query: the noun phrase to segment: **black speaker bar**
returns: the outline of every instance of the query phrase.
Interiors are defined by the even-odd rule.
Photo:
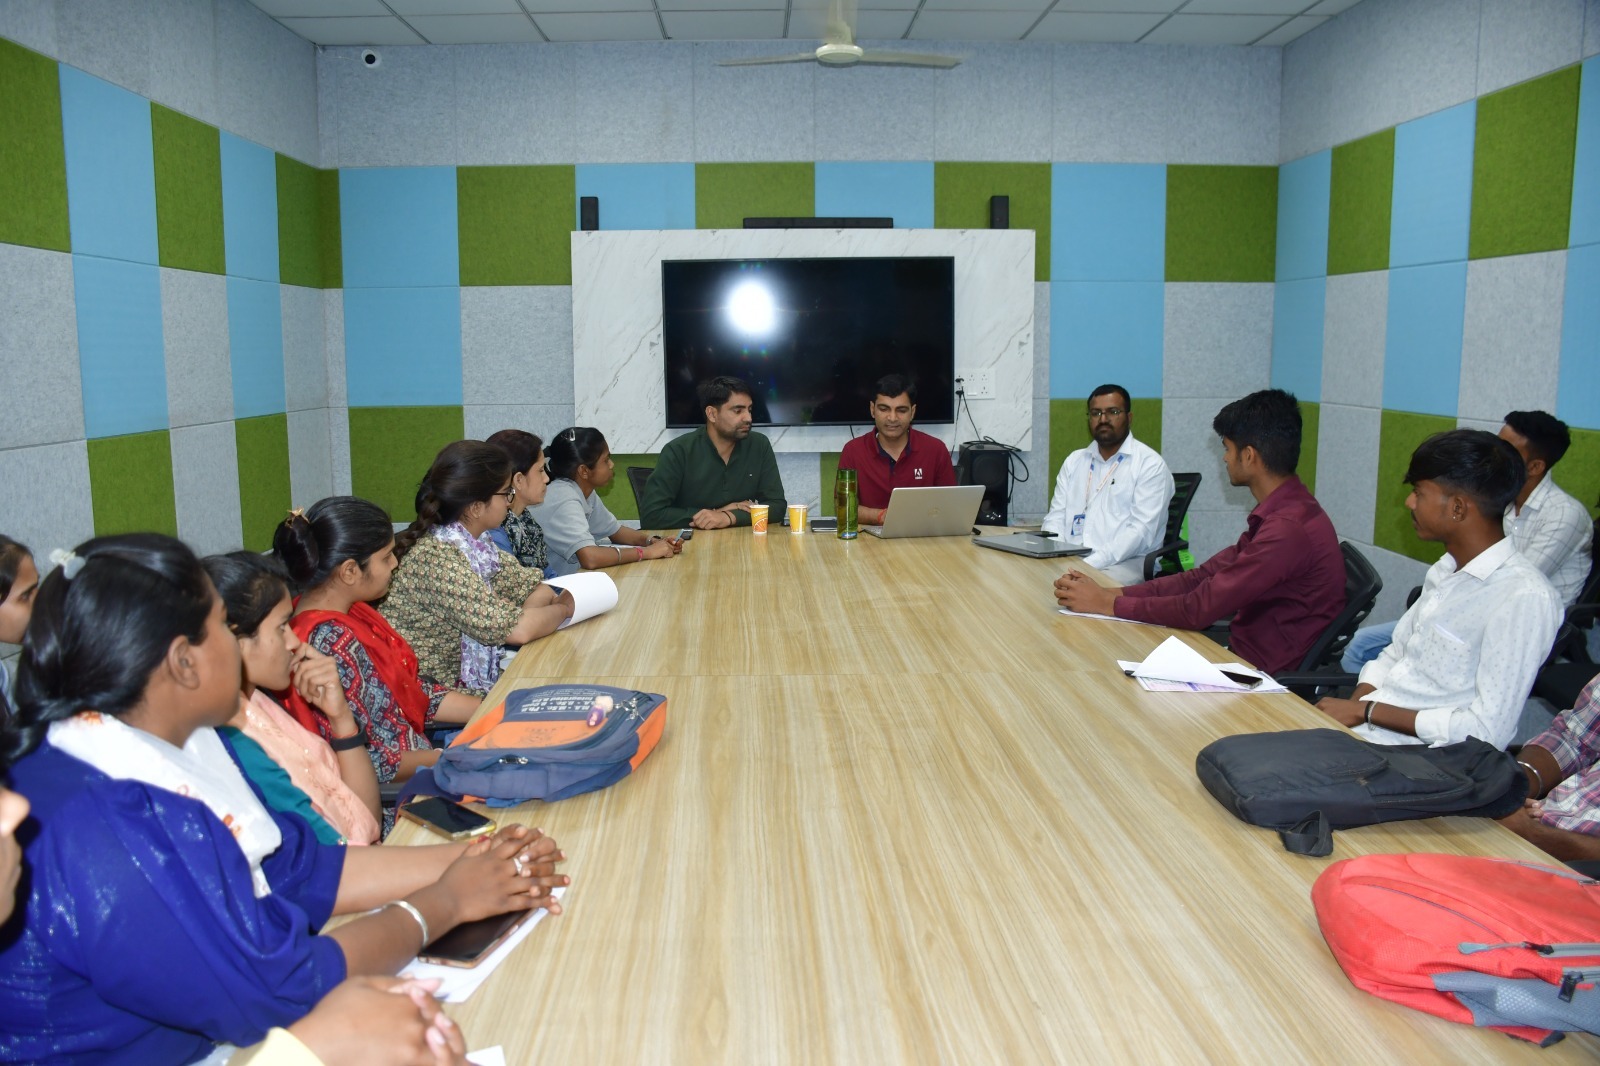
[[[820,229],[893,228],[894,222],[893,217],[744,217],[743,224],[744,229]]]

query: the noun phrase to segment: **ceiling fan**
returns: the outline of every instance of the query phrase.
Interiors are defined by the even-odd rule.
[[[812,52],[780,56],[724,60],[718,63],[722,66],[737,66],[814,62],[833,67],[847,67],[860,64],[945,68],[957,66],[961,60],[950,56],[881,50],[866,50],[855,44],[856,0],[830,0],[823,43]]]

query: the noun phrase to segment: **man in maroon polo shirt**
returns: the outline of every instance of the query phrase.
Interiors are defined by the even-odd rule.
[[[867,525],[882,525],[893,488],[955,485],[955,474],[948,448],[936,438],[911,428],[916,410],[916,386],[906,375],[888,374],[877,382],[869,410],[876,429],[848,442],[841,453],[838,468],[857,470],[860,523]]]
[[[1234,615],[1228,644],[1246,660],[1270,674],[1297,669],[1311,645],[1345,606],[1345,568],[1332,522],[1295,473],[1300,452],[1302,420],[1295,398],[1281,389],[1257,391],[1224,407],[1213,420],[1213,430],[1221,437],[1230,484],[1249,487],[1257,503],[1239,540],[1194,570],[1119,589],[1103,589],[1076,571],[1069,571],[1054,583],[1059,604],[1074,611],[1109,615],[1195,631]]]

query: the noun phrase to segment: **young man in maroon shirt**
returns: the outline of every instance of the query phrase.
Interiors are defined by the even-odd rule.
[[[1297,669],[1311,645],[1345,606],[1345,573],[1342,553],[1331,521],[1296,475],[1303,423],[1294,396],[1282,390],[1269,388],[1226,405],[1213,420],[1213,429],[1221,437],[1230,485],[1249,487],[1257,503],[1239,540],[1194,570],[1119,589],[1105,589],[1072,570],[1054,583],[1058,604],[1071,610],[1197,630],[1232,616],[1229,647],[1268,674]]]
[[[890,374],[878,380],[869,410],[876,429],[848,442],[840,455],[839,468],[857,470],[860,523],[879,526],[884,520],[893,488],[955,485],[955,474],[948,448],[939,439],[911,428],[916,410],[916,386],[906,375]]]

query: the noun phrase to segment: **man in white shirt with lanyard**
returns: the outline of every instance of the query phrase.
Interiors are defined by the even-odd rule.
[[[1131,435],[1131,398],[1123,387],[1109,383],[1096,388],[1088,400],[1089,427],[1093,443],[1067,456],[1059,474],[1051,506],[1042,524],[1044,530],[1054,533],[1068,543],[1093,549],[1084,561],[1124,585],[1143,581],[1143,557],[1161,546],[1165,539],[1168,508],[1174,492],[1174,479],[1161,456]]]

